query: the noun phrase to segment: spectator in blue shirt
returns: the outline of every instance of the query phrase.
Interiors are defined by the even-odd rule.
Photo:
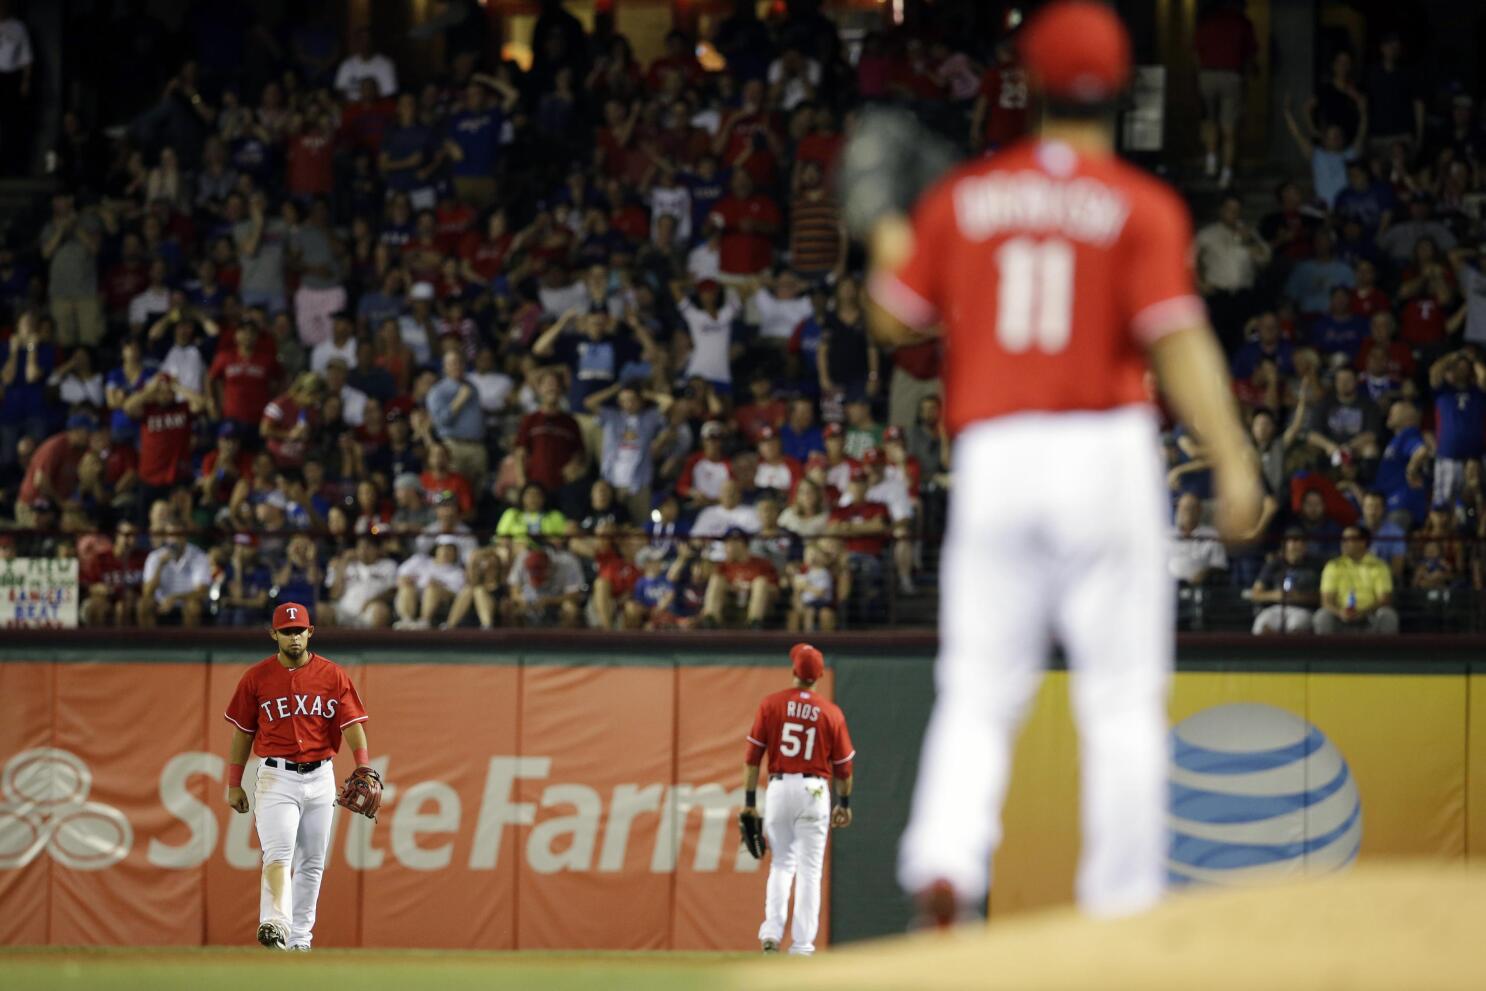
[[[779,433],[783,455],[804,463],[812,452],[825,453],[824,439],[821,429],[815,422],[815,404],[808,398],[798,398],[791,403],[789,417]]]
[[[519,97],[516,90],[495,77],[476,73],[465,87],[463,107],[449,118],[445,151],[452,164],[453,183],[459,199],[482,211],[494,204],[497,191],[495,176],[500,157],[500,149],[507,116]],[[491,98],[487,86],[501,93],[501,102],[498,106]]]
[[[694,241],[702,240],[709,216],[716,204],[729,192],[730,180],[730,171],[721,168],[716,157],[710,154],[703,156],[698,160],[695,171],[681,171],[677,177],[690,194],[692,214],[691,233]]]
[[[1362,508],[1362,521],[1374,538],[1368,551],[1389,565],[1396,579],[1401,577],[1408,550],[1408,532],[1397,520],[1387,516],[1387,501],[1384,493],[1374,490],[1364,493]]]
[[[1395,203],[1391,188],[1388,184],[1374,179],[1365,161],[1354,159],[1346,165],[1347,185],[1337,196],[1334,211],[1338,217],[1357,220],[1362,226],[1364,234],[1371,239],[1385,229],[1391,221]]]
[[[600,453],[600,474],[614,489],[619,499],[624,500],[632,518],[641,519],[650,506],[650,489],[654,474],[654,457],[667,443],[668,423],[666,413],[673,401],[669,394],[643,392],[640,382],[621,381],[587,397],[584,405],[597,418],[602,434]],[[606,405],[612,397],[617,405]]]
[[[1353,311],[1351,290],[1345,286],[1336,286],[1331,291],[1328,311],[1317,318],[1311,329],[1311,344],[1324,355],[1344,354],[1350,362],[1354,360],[1369,332],[1368,322]]]
[[[1413,403],[1405,399],[1397,399],[1389,407],[1386,424],[1393,437],[1383,450],[1373,484],[1376,491],[1384,497],[1405,488],[1408,468],[1414,467],[1422,473],[1432,453],[1420,429],[1420,412]],[[1370,523],[1370,527],[1376,532],[1376,526]]]
[[[458,348],[452,347],[445,351],[442,360],[443,377],[429,389],[426,401],[432,423],[448,450],[454,470],[468,481],[473,492],[481,493],[488,468],[488,454],[485,444],[486,423],[476,387],[466,376],[465,360]]]
[[[1355,275],[1351,267],[1335,256],[1333,238],[1329,231],[1322,229],[1316,232],[1313,239],[1314,256],[1297,264],[1285,284],[1285,294],[1294,300],[1302,315],[1313,316],[1325,312],[1329,306],[1331,290],[1338,286],[1351,287],[1355,285]]]
[[[1336,123],[1331,123],[1318,135],[1308,121],[1317,101],[1313,96],[1307,105],[1307,130],[1303,131],[1293,116],[1289,94],[1284,99],[1284,116],[1287,127],[1296,144],[1311,164],[1314,193],[1327,207],[1334,207],[1337,197],[1347,185],[1346,164],[1357,157],[1365,144],[1368,127],[1367,107],[1360,95],[1354,95],[1361,120],[1352,143],[1348,144],[1345,130]]]
[[[1251,377],[1262,360],[1268,359],[1273,361],[1279,374],[1288,377],[1295,373],[1293,361],[1293,346],[1281,338],[1282,328],[1274,311],[1266,311],[1251,319],[1249,327],[1249,338],[1232,359],[1232,373],[1235,379],[1247,379]]]
[[[614,318],[606,311],[579,314],[576,310],[565,313],[534,342],[531,353],[543,359],[555,357],[572,371],[569,404],[573,410],[585,409],[587,397],[606,389],[617,381],[624,366],[640,356],[641,349],[631,335],[616,331]],[[576,326],[579,332],[575,334],[565,333]],[[637,322],[630,322],[629,328],[633,329]]]
[[[437,159],[442,157],[442,148],[435,155],[432,132],[417,119],[417,102],[413,94],[405,93],[398,97],[396,122],[384,133],[379,162],[381,174],[388,190],[407,193],[423,188],[427,183]],[[432,202],[414,205],[432,206]]]
[[[1437,443],[1433,496],[1435,502],[1451,502],[1462,482],[1465,461],[1483,457],[1483,418],[1486,414],[1486,366],[1474,352],[1468,348],[1451,352],[1436,360],[1429,370],[1429,384],[1435,391],[1435,411]]]

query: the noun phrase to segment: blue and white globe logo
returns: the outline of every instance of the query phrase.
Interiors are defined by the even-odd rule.
[[[1169,880],[1177,886],[1199,883],[1234,885],[1265,882],[1280,877],[1326,873],[1342,869],[1356,860],[1363,831],[1359,792],[1341,753],[1315,726],[1282,709],[1262,704],[1239,703],[1207,708],[1174,727],[1171,781]]]

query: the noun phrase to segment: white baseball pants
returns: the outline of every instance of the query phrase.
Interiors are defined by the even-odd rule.
[[[763,813],[765,835],[772,853],[766,891],[765,918],[759,930],[759,939],[780,942],[789,913],[791,884],[794,890],[794,908],[790,954],[812,955],[818,930],[823,869],[831,812],[831,783],[828,779],[787,773],[778,780],[770,780],[765,793]]]
[[[337,789],[330,761],[305,775],[259,763],[255,793],[255,819],[265,866],[276,863],[290,866],[290,880],[277,895],[271,890],[266,870],[260,884],[260,923],[276,922],[289,933],[288,946],[311,946],[316,907],[331,836],[332,819]]]
[[[942,558],[940,648],[936,671],[937,698],[924,741],[911,818],[901,844],[899,880],[910,894],[947,880],[966,903],[983,900],[990,884],[991,858],[1002,836],[1000,812],[1006,794],[1015,734],[1037,690],[1054,638],[1061,644],[1073,673],[1070,692],[1080,738],[1082,853],[1075,892],[1081,908],[1093,915],[1118,915],[1142,910],[1160,899],[1165,881],[1168,740],[1165,707],[1172,663],[1172,596],[1163,540],[1168,514],[1154,414],[1141,406],[1106,412],[1019,415],[981,423],[963,431],[954,448],[956,483]]]

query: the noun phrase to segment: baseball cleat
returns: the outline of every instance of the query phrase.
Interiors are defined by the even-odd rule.
[[[761,945],[763,954],[777,954],[779,951],[779,942],[767,939],[762,941]]]
[[[959,915],[958,903],[954,890],[947,881],[939,880],[920,893],[918,899],[923,928],[948,929],[955,924]]]
[[[266,948],[285,950],[286,942],[285,933],[277,923],[267,922],[259,926],[257,934],[258,942]]]

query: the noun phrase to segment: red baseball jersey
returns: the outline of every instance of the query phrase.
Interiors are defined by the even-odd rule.
[[[899,272],[875,277],[872,289],[876,301],[908,326],[926,331],[940,325],[946,337],[945,375],[947,423],[953,433],[979,421],[1020,412],[1101,410],[1150,401],[1143,383],[1146,348],[1166,333],[1206,322],[1190,268],[1191,223],[1184,204],[1168,186],[1112,155],[1088,156],[1061,142],[1028,139],[995,156],[957,169],[925,193],[914,213],[915,251]]]
[[[243,731],[255,735],[253,751],[260,757],[280,757],[300,763],[331,758],[339,750],[344,727],[369,719],[354,686],[343,668],[320,655],[311,653],[308,662],[295,669],[286,669],[273,654],[249,669],[242,677],[226,711],[225,718]]]
[[[746,763],[756,766],[767,752],[769,773],[799,773],[826,778],[851,776],[854,753],[844,715],[836,705],[814,691],[803,689],[789,689],[766,696],[760,704],[748,741]]]

